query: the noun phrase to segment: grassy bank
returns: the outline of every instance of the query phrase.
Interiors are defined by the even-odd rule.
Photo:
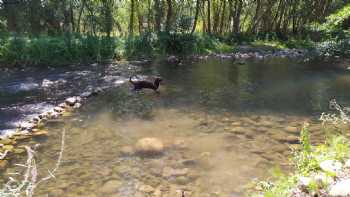
[[[0,36],[0,65],[62,65],[76,63],[99,62],[109,61],[113,59],[137,59],[169,54],[176,55],[205,54],[213,52],[223,53],[233,51],[234,47],[216,38],[207,35],[197,34],[192,35],[188,34],[158,34],[151,33],[127,38],[111,37],[88,36],[78,35],[68,35],[56,37],[41,36],[37,37],[6,35]]]
[[[343,110],[340,110],[340,115],[338,116],[331,114],[323,114],[320,119],[323,121],[323,130],[325,133],[325,141],[322,143],[312,145],[311,142],[307,124],[305,124],[300,133],[300,149],[294,150],[291,159],[294,171],[288,174],[283,173],[279,170],[275,170],[270,180],[258,182],[256,185],[255,189],[259,191],[249,195],[250,196],[278,197],[285,196],[331,196],[332,185],[334,185],[342,179],[350,176],[348,169],[349,168],[350,150],[350,144],[349,140],[346,136],[346,129],[344,129],[350,118],[345,114]],[[337,105],[339,110],[339,105]]]
[[[327,57],[332,56],[350,56],[350,40],[344,39],[332,40],[328,40],[316,43],[309,40],[290,39],[282,41],[273,36],[266,35],[264,36],[216,37],[205,34],[172,34],[162,33],[158,34],[152,33],[147,33],[142,35],[126,38],[120,37],[87,36],[76,34],[72,34],[63,36],[51,37],[46,36],[32,37],[23,35],[17,36],[8,34],[0,36],[0,65],[5,66],[14,66],[19,65],[23,66],[30,65],[53,65],[57,66],[62,65],[79,63],[102,62],[123,59],[130,59],[153,58],[157,56],[175,55],[180,56],[216,53],[230,53],[236,51],[238,45],[248,45],[258,50],[279,50],[289,48],[307,49],[315,52],[314,56],[323,56]]]

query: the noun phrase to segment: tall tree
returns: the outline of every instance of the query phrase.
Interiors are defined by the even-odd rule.
[[[40,34],[41,30],[40,20],[41,16],[41,1],[39,0],[30,0],[29,4],[30,16],[30,23],[31,33],[37,36],[38,35]]]
[[[210,0],[207,0],[207,31],[210,35],[211,33],[211,5]]]
[[[172,18],[173,13],[172,8],[172,0],[167,0],[167,7],[168,7],[167,11],[166,22],[166,26],[165,31],[168,32],[170,31]]]
[[[193,34],[196,28],[197,23],[198,19],[199,12],[200,6],[200,0],[196,0],[196,3],[195,14],[193,26],[191,32],[191,34]]]
[[[158,33],[161,31],[161,27],[162,11],[161,0],[154,0],[155,17],[155,28]]]
[[[129,29],[129,36],[133,36],[134,20],[135,4],[135,0],[131,0],[130,7],[130,14]]]
[[[5,15],[7,24],[7,28],[9,32],[18,32],[18,20],[16,12],[16,6],[18,9],[18,7],[21,2],[19,1],[7,0],[3,0],[3,4],[4,10]]]

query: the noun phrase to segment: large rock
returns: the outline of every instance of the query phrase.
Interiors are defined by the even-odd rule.
[[[103,186],[99,189],[101,193],[103,193],[110,194],[115,193],[117,192],[119,187],[120,187],[122,183],[118,180],[110,180],[106,182],[105,182]]]
[[[329,191],[330,196],[339,197],[343,197],[350,196],[350,179],[347,179],[340,181],[334,185],[333,184],[330,188],[330,193]]]
[[[156,138],[143,138],[139,140],[138,140],[135,146],[136,152],[140,154],[147,155],[156,155],[161,154],[164,150],[164,146],[161,140]]]
[[[326,160],[320,163],[320,167],[323,171],[332,173],[336,173],[337,171],[341,170],[342,166],[342,163],[338,162],[340,161],[330,160]]]

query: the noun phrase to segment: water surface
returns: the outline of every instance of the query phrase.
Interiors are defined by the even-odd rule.
[[[286,170],[290,168],[288,160],[290,148],[298,146],[299,131],[304,121],[310,122],[314,140],[321,139],[322,130],[317,120],[319,113],[328,109],[328,100],[335,97],[339,103],[347,104],[349,100],[350,75],[331,70],[319,70],[312,66],[285,59],[274,59],[262,61],[249,61],[243,65],[239,65],[232,61],[212,60],[191,65],[175,66],[159,63],[142,67],[141,75],[162,75],[164,82],[160,89],[160,96],[150,91],[132,92],[128,84],[111,90],[90,100],[82,109],[69,118],[48,124],[50,136],[32,143],[42,143],[38,156],[38,165],[42,174],[53,167],[58,156],[61,131],[66,130],[64,158],[55,179],[42,185],[37,191],[38,196],[119,196],[125,197],[142,196],[181,196],[181,191],[185,191],[186,196],[243,196],[248,184],[254,179],[266,178],[273,167],[278,166]],[[151,157],[134,153],[134,147],[138,140],[147,137],[157,138],[165,145],[162,154]]]

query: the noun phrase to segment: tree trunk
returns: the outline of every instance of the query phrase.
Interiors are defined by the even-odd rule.
[[[130,10],[130,14],[129,29],[129,36],[133,36],[134,19],[135,5],[135,0],[131,0]]]
[[[167,0],[167,5],[168,7],[166,21],[166,29],[165,27],[166,32],[169,32],[171,27],[172,13],[172,0]]]
[[[143,16],[140,11],[139,4],[137,6],[137,12],[136,10],[137,14],[138,22],[138,26],[139,34],[141,35],[143,32],[143,23],[144,19]]]
[[[79,33],[80,33],[80,29],[81,17],[85,7],[86,0],[82,0],[82,4],[79,11],[77,22],[76,29],[75,31]]]
[[[191,32],[191,34],[193,34],[196,28],[198,18],[200,6],[200,0],[198,0],[196,1],[196,5],[195,16],[193,26]]]
[[[243,0],[236,0],[234,6],[233,23],[232,22],[233,27],[232,28],[232,32],[236,34],[239,33],[240,29],[240,20],[243,4]]]
[[[74,15],[72,1],[70,1],[70,9],[69,7],[70,11],[70,19],[72,30],[73,32],[75,29]]]
[[[40,22],[41,8],[41,4],[40,0],[32,0],[29,2],[30,14],[30,29],[32,34],[36,36],[37,36],[40,34],[41,30]]]
[[[211,13],[210,15],[211,7],[210,0],[207,0],[207,4],[208,2],[207,7],[207,22],[208,23],[207,26],[208,24],[207,29],[208,34],[211,34]]]
[[[215,4],[215,1],[212,5],[214,13],[213,14],[213,25],[212,30],[214,34],[217,34],[218,32],[218,30],[220,22],[220,14],[222,5],[221,0],[218,4],[220,5]]]
[[[225,17],[226,4],[226,0],[223,0],[223,6],[221,18],[220,22],[220,26],[219,33],[222,34],[223,33],[223,29],[224,25]]]
[[[11,32],[18,32],[18,22],[16,12],[16,8],[20,2],[15,1],[11,0],[3,0],[3,5],[6,18],[8,31]]]
[[[161,31],[161,22],[162,14],[161,1],[159,0],[154,0],[155,17],[155,28],[158,33]]]
[[[256,33],[258,31],[256,30],[259,22],[259,15],[261,7],[261,0],[256,0],[256,9],[254,17],[252,21],[251,22],[250,32],[252,33]]]
[[[153,14],[151,6],[151,0],[148,0],[147,3],[148,7],[147,22],[147,31],[150,32],[152,31],[152,19],[151,19]]]

